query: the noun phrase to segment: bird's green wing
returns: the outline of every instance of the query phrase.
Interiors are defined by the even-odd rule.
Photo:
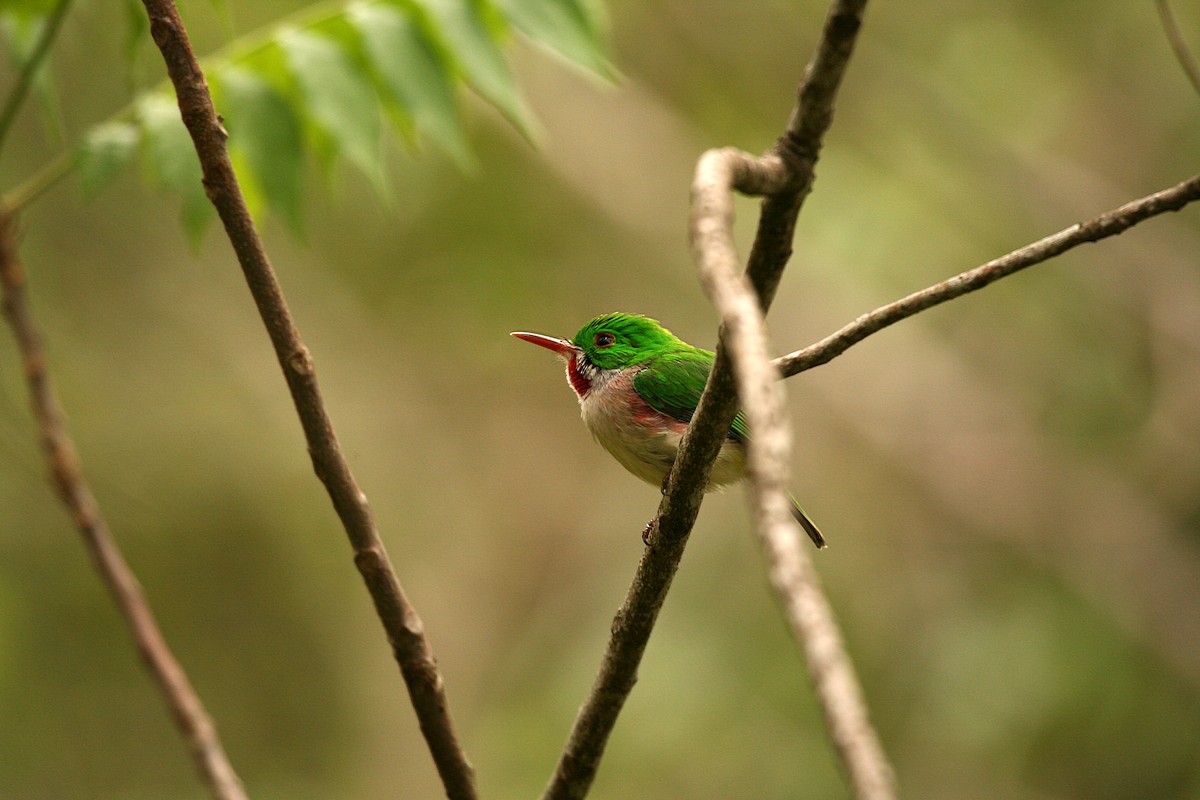
[[[712,366],[713,355],[706,351],[695,349],[688,351],[663,355],[653,360],[633,377],[633,389],[651,408],[681,422],[690,422],[698,403]],[[825,548],[825,541],[821,533],[809,519],[791,494],[793,515],[818,548]],[[750,437],[744,412],[739,411],[732,422],[729,437],[743,443]]]
[[[713,357],[709,352],[697,349],[688,352],[667,354],[655,359],[636,374],[633,380],[633,388],[653,409],[682,422],[690,422],[712,367]],[[748,432],[743,412],[739,412],[732,423],[730,437],[745,441]]]

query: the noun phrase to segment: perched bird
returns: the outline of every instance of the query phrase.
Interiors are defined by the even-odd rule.
[[[714,354],[682,341],[652,318],[624,313],[612,313],[595,318],[582,327],[571,341],[529,332],[515,332],[510,335],[550,350],[565,359],[567,379],[578,397],[584,422],[594,438],[634,475],[651,484],[663,486],[676,457],[680,440],[697,406],[714,361]],[[708,491],[740,480],[746,476],[746,444],[749,434],[744,413],[738,412],[712,469]],[[793,498],[793,515],[818,548],[825,546],[824,538]]]

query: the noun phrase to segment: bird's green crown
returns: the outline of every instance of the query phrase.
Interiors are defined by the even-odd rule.
[[[618,312],[597,317],[583,326],[573,338],[573,343],[582,350],[583,354],[592,365],[603,370],[622,369],[642,363],[652,358],[668,353],[694,349],[679,339],[655,320],[643,316]]]

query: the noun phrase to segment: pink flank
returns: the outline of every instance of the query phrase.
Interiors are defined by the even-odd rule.
[[[632,385],[636,369],[629,369],[591,387],[588,394],[580,399],[584,422],[597,441],[634,475],[653,485],[659,485],[673,462],[685,424],[655,410],[636,392]]]
[[[629,370],[611,380],[589,400],[599,408],[605,409],[603,416],[607,417],[614,426],[631,431],[643,431],[646,436],[667,433],[682,434],[688,425],[654,409],[646,401],[632,386],[636,370]],[[575,379],[572,361],[567,375],[579,392]],[[591,389],[586,377],[580,374],[578,380]]]
[[[687,427],[687,423],[677,420],[650,407],[643,398],[634,391],[631,391],[632,401],[630,405],[635,421],[646,427],[655,429],[661,432],[672,432],[682,435]]]

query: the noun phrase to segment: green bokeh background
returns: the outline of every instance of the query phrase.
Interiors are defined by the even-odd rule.
[[[263,226],[268,247],[316,363],[335,426],[438,655],[457,722],[487,798],[537,796],[587,689],[640,552],[639,532],[659,500],[590,441],[555,360],[506,336],[519,328],[569,336],[587,317],[617,309],[655,315],[685,339],[711,347],[716,324],[686,251],[687,190],[696,156],[712,145],[763,151],[780,131],[824,14],[823,2],[617,2],[608,5],[619,86],[604,86],[520,43],[513,60],[542,129],[536,149],[479,102],[467,103],[479,170],[464,175],[439,153],[393,153],[394,201],[382,206],[359,176],[339,173],[330,192],[312,175],[303,241],[274,219]],[[795,487],[832,544],[815,557],[907,798],[1200,798],[1200,210],[1188,207],[903,323],[786,384],[796,434]],[[227,244],[214,229],[192,253],[176,221],[176,203],[126,176],[90,203],[64,183],[25,213],[22,252],[62,398],[98,500],[217,725],[253,798],[435,798],[441,790],[344,537],[312,471],[283,382]],[[916,2],[873,5],[845,83],[770,326],[778,353],[806,346],[862,312],[1198,171],[1200,102],[1172,57],[1151,2]],[[14,349],[5,333],[0,369],[0,798],[202,798],[180,741],[44,475]],[[596,798],[839,798],[847,794],[800,659],[770,595],[740,489],[709,498],[591,796]],[[82,3],[67,22],[56,62],[68,140],[128,102],[121,4]],[[0,163],[2,186],[11,187],[61,148],[29,112]],[[215,50],[231,33],[205,2],[184,6],[198,51]],[[232,4],[234,35],[294,9],[292,3]],[[1200,48],[1200,4],[1176,0],[1183,31]],[[739,239],[749,245],[757,206],[740,201]],[[162,69],[148,46],[138,71],[147,82]]]

